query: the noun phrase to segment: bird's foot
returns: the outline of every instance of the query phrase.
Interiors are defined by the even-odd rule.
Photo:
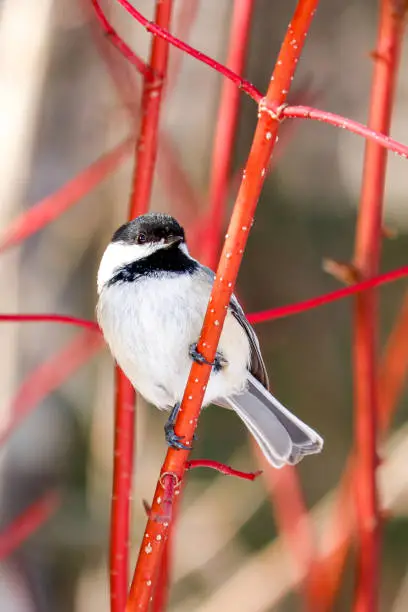
[[[213,362],[208,361],[197,349],[197,343],[190,344],[189,351],[190,357],[196,362],[202,365],[211,365],[215,372],[220,371],[227,363],[227,361],[222,354],[223,353],[217,352],[215,358]]]
[[[165,439],[168,445],[172,448],[179,450],[192,450],[192,447],[184,444],[180,441],[185,437],[183,436],[179,436],[175,433],[174,428],[174,424],[180,407],[180,403],[178,401],[174,406],[166,423],[164,427],[165,435]]]

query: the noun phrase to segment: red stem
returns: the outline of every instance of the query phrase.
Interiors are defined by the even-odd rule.
[[[264,482],[272,500],[277,527],[283,538],[294,569],[304,576],[300,591],[303,596],[303,602],[304,608],[313,612],[317,612],[317,608],[313,606],[311,585],[314,579],[318,579],[317,565],[314,561],[314,556],[316,552],[315,535],[310,518],[307,511],[298,474],[295,468],[290,466],[278,471],[265,462],[258,449],[256,450],[261,466],[265,466],[264,473]]]
[[[376,276],[372,278],[322,295],[298,302],[262,311],[248,314],[248,319],[252,324],[256,324],[266,322],[304,312],[347,297],[374,287],[377,287],[400,279],[408,275],[408,266],[404,266]],[[0,314],[0,322],[16,322],[20,323],[29,322],[52,322],[66,324],[83,327],[93,331],[100,332],[100,328],[96,322],[89,320],[71,316],[52,313],[44,313],[34,314],[18,313],[14,314],[6,313]]]
[[[115,455],[113,481],[113,495],[111,513],[111,544],[110,548],[111,576],[111,612],[123,612],[126,605],[128,582],[128,549],[130,514],[131,477],[133,466],[135,411],[129,407],[135,404],[135,392],[130,382],[117,366],[116,371],[117,392],[115,406]],[[149,64],[151,72],[145,74],[144,79],[142,99],[142,115],[140,133],[135,152],[135,166],[133,176],[129,216],[130,220],[148,210],[152,188],[157,149],[157,138],[163,86],[167,68],[168,52],[168,42],[158,38],[153,38]],[[172,8],[172,0],[157,0],[155,20],[160,27],[169,27]]]
[[[11,404],[11,419],[0,432],[0,448],[4,443],[28,414],[38,406],[47,395],[64,383],[67,378],[102,348],[102,339],[101,335],[86,330],[79,333],[62,349],[30,372],[26,379],[24,380]]]
[[[259,104],[262,99],[262,94],[255,86],[215,60],[173,36],[166,30],[149,21],[126,0],[117,0],[121,5],[140,23],[151,33],[164,39],[173,45],[214,69],[235,84]],[[382,146],[406,158],[408,157],[408,147],[374,130],[347,118],[328,112],[304,106],[287,106],[281,110],[282,117],[312,119],[328,123],[334,126],[351,131],[364,137],[375,141]]]
[[[319,562],[319,573],[320,579],[315,583],[314,601],[317,609],[329,612],[334,609],[334,599],[340,583],[353,531],[355,526],[352,513],[349,508],[352,488],[357,481],[355,457],[350,455],[347,462],[347,466],[342,476],[335,508],[330,520],[331,529],[327,537],[329,542],[333,540],[338,543],[335,549],[325,558]],[[378,378],[378,425],[382,436],[386,435],[406,381],[408,366],[408,293],[406,295],[397,320],[389,337],[381,361]]]
[[[202,259],[205,264],[214,269],[218,261],[220,238],[224,219],[228,193],[233,147],[236,135],[240,96],[240,92],[235,83],[228,79],[224,79],[222,88],[213,148],[211,170],[209,197],[209,208]],[[229,46],[226,64],[230,69],[239,75],[243,70],[254,4],[252,0],[236,0],[233,4],[233,12],[230,33]]]
[[[169,196],[176,216],[180,215],[184,220],[184,225],[189,225],[204,208],[203,199],[193,188],[184,171],[178,154],[170,138],[164,130],[159,135],[158,168],[158,173],[165,186],[166,192]],[[134,72],[128,62],[119,62],[120,58],[107,53],[111,49],[99,44],[100,50],[123,105],[126,110],[133,125],[139,112],[138,82]],[[186,0],[180,12],[180,22],[177,27],[181,37],[187,37],[198,7],[198,0]],[[169,66],[171,73],[167,78],[165,95],[169,95],[177,76],[182,62],[178,61]],[[178,58],[182,58],[182,54],[177,54]],[[98,36],[96,43],[101,42]]]
[[[136,68],[144,77],[152,77],[152,72],[151,67],[140,58],[134,52],[123,40],[117,33],[107,19],[100,6],[99,0],[91,0],[95,13],[107,36],[112,43]]]
[[[355,439],[357,455],[357,475],[355,491],[359,549],[358,554],[358,579],[353,609],[357,612],[375,612],[378,605],[378,592],[380,553],[380,521],[376,482],[376,472],[378,463],[376,447],[377,441],[378,390],[377,369],[377,296],[372,290],[357,295],[355,308],[353,356],[354,360],[355,410]],[[354,263],[362,278],[368,278],[377,274],[379,265],[382,234],[382,214],[387,158],[385,149],[375,142],[367,141],[366,145],[360,206],[357,224]],[[394,2],[390,0],[380,0],[379,27],[370,105],[369,127],[384,134],[389,134],[404,23],[404,15],[396,15]]]
[[[44,524],[55,512],[59,506],[61,501],[60,495],[57,491],[53,490],[47,492],[39,499],[32,504],[8,525],[0,534],[0,561],[6,558],[12,553]]]
[[[157,152],[159,120],[163,90],[168,60],[168,44],[163,38],[153,38],[150,65],[154,74],[154,78],[145,78],[142,97],[142,120],[139,137],[136,148],[135,155],[136,160],[132,186],[132,192],[130,202],[131,218],[135,217],[148,209],[150,199]],[[172,10],[172,0],[157,0],[155,21],[158,27],[164,27],[169,24]]]
[[[248,320],[253,324],[261,323],[296,314],[336,301],[367,290],[402,278],[408,275],[408,265],[390,271],[373,277],[367,280],[315,297],[295,303],[274,308],[254,313],[248,314]]]
[[[408,293],[406,293],[404,300],[397,319],[389,336],[387,342],[381,361],[378,379],[378,392],[379,396],[378,409],[378,422],[379,430],[383,436],[389,428],[394,409],[398,402],[406,381],[408,358]]]
[[[254,472],[245,472],[237,470],[231,467],[221,463],[214,460],[200,459],[190,460],[186,462],[185,469],[190,470],[195,468],[204,467],[216,470],[217,471],[224,475],[228,475],[251,481],[255,480],[262,472],[261,470]]]
[[[265,175],[263,169],[267,167],[274,147],[279,122],[273,114],[261,107],[254,138],[218,268],[198,345],[198,349],[209,362],[214,358],[226,313],[226,309],[232,293]],[[178,451],[170,448],[167,453],[157,485],[150,516],[146,528],[128,600],[127,612],[147,611],[168,533],[168,520],[160,520],[162,510],[160,502],[163,492],[163,476],[170,474],[175,480],[175,484],[180,486],[190,451]],[[317,5],[317,0],[303,0],[298,3],[292,23],[285,37],[267,94],[266,101],[280,106],[285,101],[303,46],[304,40]],[[175,427],[176,433],[183,436],[186,443],[190,443],[195,430],[210,372],[210,366],[193,363]]]
[[[100,332],[100,329],[97,323],[93,321],[70,316],[54,314],[54,313],[47,314],[40,313],[42,314],[0,314],[0,322],[17,322],[21,323],[26,322],[49,322],[73,325],[86,328],[92,331]]]
[[[112,612],[123,612],[126,605],[128,582],[129,533],[130,511],[134,447],[135,393],[132,386],[120,370],[116,367],[115,374],[115,385],[116,391],[115,408],[114,460],[113,473],[113,486],[111,508],[110,559],[110,574],[111,608]]]
[[[129,13],[133,17],[144,26],[147,31],[164,40],[212,68],[235,83],[241,89],[257,102],[259,102],[262,96],[258,89],[248,81],[243,79],[227,67],[175,37],[166,28],[160,27],[157,23],[152,23],[147,19],[126,0],[117,0]]]
[[[36,203],[31,208],[20,215],[3,231],[0,240],[0,252],[17,245],[37,232],[59,217],[67,210],[80,202],[82,198],[117,168],[130,152],[133,139],[129,138],[120,143],[107,153],[102,156],[55,192]]]
[[[372,141],[381,147],[392,151],[402,157],[408,158],[408,146],[400,143],[391,138],[387,134],[375,129],[371,126],[366,126],[351,119],[329,112],[305,106],[286,106],[282,111],[282,116],[288,118],[293,118],[310,119],[329,124],[335,127],[347,130],[358,135],[363,136],[367,141]]]

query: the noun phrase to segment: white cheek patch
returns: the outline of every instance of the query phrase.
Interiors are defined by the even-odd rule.
[[[119,242],[113,242],[108,245],[102,257],[99,268],[97,278],[97,286],[99,295],[104,285],[111,280],[115,273],[121,268],[137,260],[147,257],[163,246],[159,243],[151,244],[127,244]]]
[[[180,243],[179,248],[184,254],[189,256],[189,252],[186,243],[182,242],[184,243]]]

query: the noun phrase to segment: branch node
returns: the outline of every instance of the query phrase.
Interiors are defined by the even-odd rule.
[[[285,119],[283,113],[284,109],[289,105],[285,103],[278,106],[273,107],[266,97],[264,97],[259,101],[258,112],[258,119],[264,111],[266,113],[274,120],[280,123]]]
[[[361,278],[361,275],[355,266],[351,263],[339,262],[329,258],[325,258],[322,263],[322,267],[324,271],[330,274],[335,278],[341,282],[347,285],[351,285],[360,282]]]
[[[398,236],[398,231],[396,228],[385,225],[383,225],[382,230],[382,234],[384,238],[389,239],[396,239]]]
[[[168,476],[172,477],[174,481],[173,485],[174,489],[178,488],[181,484],[181,479],[173,472],[166,471],[166,472],[161,473],[160,478],[159,476],[159,481],[163,489],[167,489],[169,486],[167,482],[166,484],[166,479]]]

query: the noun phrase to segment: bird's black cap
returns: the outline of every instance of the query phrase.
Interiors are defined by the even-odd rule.
[[[137,243],[141,244],[146,243],[158,242],[163,239],[165,240],[175,238],[179,238],[181,243],[185,241],[184,229],[172,216],[162,213],[147,213],[136,218],[118,228],[112,238],[112,242]]]

